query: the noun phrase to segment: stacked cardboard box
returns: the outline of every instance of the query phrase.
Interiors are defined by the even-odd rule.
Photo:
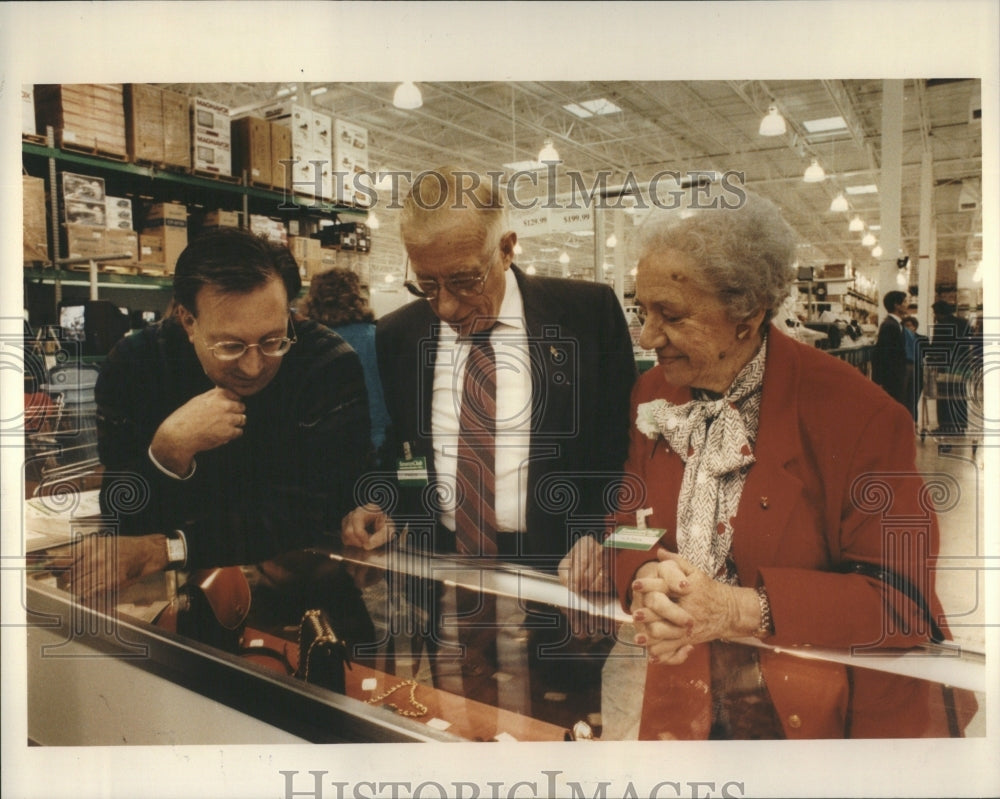
[[[44,133],[46,126],[52,126],[57,134],[57,142],[64,147],[75,147],[124,157],[127,153],[122,84],[36,84],[34,97],[36,130]]]
[[[107,229],[131,231],[134,229],[134,224],[131,199],[124,197],[105,196],[105,220]]]
[[[195,171],[232,176],[232,157],[230,112],[227,107],[200,97],[196,97],[191,99],[192,164]]]
[[[48,228],[47,224],[45,179],[28,176],[22,176],[23,196],[23,259],[26,264],[33,262],[49,262]]]
[[[369,169],[367,130],[357,125],[338,119],[334,126],[333,154],[335,171],[338,175],[335,184],[335,201],[342,203],[353,203],[364,206],[369,204],[369,197],[355,188],[359,176],[367,173]]]
[[[287,244],[288,239],[287,230],[284,224],[281,220],[261,215],[250,214],[249,226],[250,232],[264,237],[270,241],[280,244]]]
[[[63,221],[69,224],[88,225],[102,228],[106,226],[105,184],[103,178],[73,173],[66,172],[62,173],[63,198]]]
[[[34,87],[30,84],[26,84],[21,87],[22,130],[22,134],[36,135],[36,123],[34,105]]]
[[[329,115],[293,104],[289,106],[278,106],[268,111],[268,116],[289,129],[290,135],[291,153],[285,158],[294,160],[290,177],[286,177],[285,169],[281,168],[274,185],[278,187],[289,187],[293,193],[328,200],[333,198],[334,190],[332,170],[331,134],[332,120]],[[281,159],[276,157],[275,163],[279,163]]]
[[[66,241],[65,255],[69,258],[95,258],[111,254],[107,248],[106,235],[107,231],[102,227],[84,224],[65,223]]]
[[[239,212],[217,209],[206,213],[202,221],[202,230],[209,230],[223,227],[234,228],[239,228]]]
[[[191,164],[190,123],[187,96],[146,84],[126,84],[124,91],[124,102],[128,155],[134,161],[143,161],[189,168]]]
[[[181,203],[159,203],[152,206],[147,214],[140,238],[140,261],[152,264],[162,264],[167,273],[173,273],[177,258],[187,245],[187,208]]]
[[[249,116],[233,120],[231,130],[232,156],[232,173],[240,177],[245,170],[249,181],[254,184],[268,186],[272,186],[271,122],[262,118]]]
[[[299,266],[300,275],[305,279],[309,279],[314,275],[324,270],[322,259],[322,248],[319,240],[314,238],[299,236],[289,237],[288,246]]]

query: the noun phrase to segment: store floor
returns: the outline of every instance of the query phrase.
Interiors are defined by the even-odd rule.
[[[939,440],[928,434],[923,439],[916,437],[917,465],[926,482],[933,487],[932,497],[937,507],[941,541],[936,585],[955,643],[971,652],[985,652],[985,600],[981,578],[985,551],[984,518],[983,508],[985,495],[983,450],[978,441],[974,452],[972,438]],[[620,643],[607,659],[603,674],[604,689],[602,707],[603,738],[629,741],[636,737],[645,676],[645,661],[637,647]],[[985,736],[985,699],[980,695],[980,711],[966,730],[967,737]],[[620,641],[630,641],[634,631],[630,625],[624,625],[619,635]]]

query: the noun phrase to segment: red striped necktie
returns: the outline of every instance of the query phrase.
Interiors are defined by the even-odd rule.
[[[456,478],[456,546],[460,554],[477,555],[497,555],[496,539],[497,527],[495,507],[496,393],[496,363],[494,350],[489,339],[490,331],[483,331],[472,336],[472,342],[466,365],[461,409]]]

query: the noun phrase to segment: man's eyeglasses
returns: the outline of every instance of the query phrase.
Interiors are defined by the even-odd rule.
[[[467,298],[481,295],[484,291],[486,281],[496,258],[494,257],[482,275],[474,276],[460,276],[448,278],[441,282],[433,279],[418,279],[405,281],[404,285],[411,294],[430,301],[436,300],[439,296],[442,285],[446,288],[449,293],[456,297]],[[408,258],[405,271],[408,275]]]
[[[205,342],[208,350],[212,352],[214,357],[223,361],[232,361],[241,358],[249,349],[254,347],[258,348],[263,355],[276,358],[284,356],[297,341],[297,336],[290,316],[288,322],[292,334],[291,338],[287,337],[271,337],[254,344],[249,344],[239,341],[225,341],[210,345]]]

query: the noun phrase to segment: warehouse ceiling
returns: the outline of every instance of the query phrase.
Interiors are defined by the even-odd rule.
[[[880,238],[882,192],[882,80],[496,82],[421,82],[422,107],[410,111],[393,107],[394,83],[256,84],[162,84],[170,88],[211,99],[244,113],[256,113],[279,100],[291,100],[367,128],[371,171],[421,170],[453,162],[476,170],[514,172],[511,164],[536,161],[544,141],[550,138],[560,156],[555,192],[548,184],[548,172],[540,171],[537,189],[526,180],[519,183],[518,198],[571,191],[571,171],[592,187],[603,170],[609,185],[645,184],[658,172],[704,170],[743,172],[747,187],[777,202],[801,238],[800,264],[852,263],[858,270],[875,270],[878,260],[862,242],[863,232],[849,232],[847,223],[857,213],[875,237]],[[936,233],[939,285],[955,281],[955,270],[982,258],[981,178],[982,164],[979,80],[967,79],[904,80],[901,193],[900,252],[916,263],[919,257],[922,163],[926,152],[932,160],[932,210]],[[762,118],[773,104],[785,118],[788,130],[780,136],[763,136],[757,131]],[[830,211],[834,196],[858,186],[876,187],[873,193],[848,195],[849,211]],[[814,158],[825,169],[826,179],[818,183],[803,182],[803,173]],[[839,117],[844,123],[834,130],[809,132],[815,121]],[[586,104],[597,99],[620,110],[587,114]],[[581,243],[567,235],[556,247]]]

